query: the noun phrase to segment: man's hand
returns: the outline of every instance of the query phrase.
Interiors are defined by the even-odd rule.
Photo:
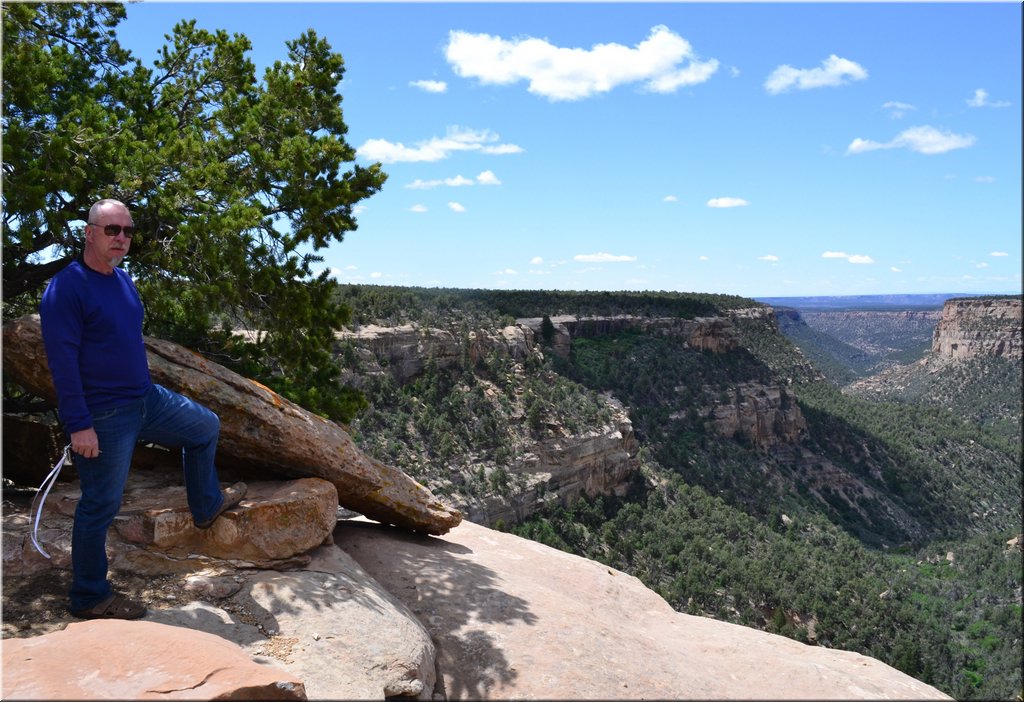
[[[86,458],[94,458],[98,456],[100,452],[97,435],[93,427],[85,429],[70,434],[72,451]]]

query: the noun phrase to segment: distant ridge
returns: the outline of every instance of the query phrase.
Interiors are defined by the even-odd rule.
[[[792,297],[754,297],[756,301],[775,307],[787,307],[808,310],[859,310],[918,309],[941,309],[948,298],[977,297],[977,293],[939,293],[937,294],[898,294],[876,295],[822,296]]]

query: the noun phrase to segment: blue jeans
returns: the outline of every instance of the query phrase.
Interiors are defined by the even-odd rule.
[[[220,426],[219,418],[212,411],[181,395],[154,384],[142,398],[112,409],[97,411],[93,417],[93,425],[98,437],[100,453],[96,458],[85,458],[76,454],[73,459],[81,485],[81,498],[76,509],[72,538],[72,583],[70,591],[71,610],[90,608],[111,596],[106,549],[107,532],[119,510],[136,443],[141,440],[170,448],[182,448],[184,475],[188,505],[195,521],[202,521],[216,514],[223,502],[214,462]]]

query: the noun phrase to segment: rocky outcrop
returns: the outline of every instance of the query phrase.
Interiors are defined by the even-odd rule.
[[[725,353],[737,347],[738,339],[730,319],[723,317],[700,317],[689,319],[678,317],[643,317],[627,315],[580,317],[573,315],[557,315],[549,318],[554,328],[554,336],[551,342],[553,352],[567,358],[571,348],[571,340],[575,338],[587,338],[625,331],[635,331],[648,334],[679,338],[686,347],[718,353]],[[520,318],[516,323],[532,330],[535,336],[541,336],[543,318]]]
[[[586,434],[561,436],[536,443],[524,454],[507,466],[508,486],[502,494],[481,499],[467,498],[456,499],[456,505],[475,523],[489,525],[518,523],[553,501],[567,506],[580,496],[594,497],[598,495],[624,495],[631,478],[639,469],[638,453],[639,445],[624,406],[609,399],[615,414],[609,423]]]
[[[706,410],[709,426],[719,436],[740,441],[761,450],[769,450],[785,445],[797,444],[807,433],[807,424],[794,395],[787,388],[780,386],[768,386],[757,383],[744,383],[724,392],[714,406]]]
[[[475,363],[493,352],[519,361],[538,352],[531,329],[519,326],[508,326],[496,332],[480,329],[470,331],[466,338],[459,339],[450,331],[413,324],[391,327],[363,325],[354,330],[344,330],[334,333],[339,346],[348,343],[364,353],[358,353],[362,374],[377,375],[389,372],[398,384],[405,384],[420,375],[429,363],[440,369],[446,369],[464,362]]]
[[[380,521],[433,534],[443,533],[459,522],[462,515],[433,496],[429,490],[398,469],[364,454],[340,426],[313,414],[258,383],[241,376],[182,347],[163,340],[147,337],[145,341],[152,380],[203,403],[220,417],[221,432],[218,450],[218,462],[277,473],[289,477],[321,477],[335,484],[340,504]],[[45,355],[38,315],[28,315],[3,326],[4,374],[40,397],[55,401],[55,393]]]
[[[429,359],[440,368],[448,368],[459,361],[461,348],[451,332],[439,329],[424,328],[417,324],[409,324],[394,327],[384,327],[376,325],[365,325],[354,331],[343,330],[335,333],[335,338],[340,342],[351,341],[363,348],[368,349],[381,365],[368,371],[381,373],[385,367],[401,385],[422,373]]]
[[[372,526],[339,524],[334,541],[422,620],[438,649],[439,690],[449,699],[949,699],[939,691],[876,660],[854,653],[816,647],[737,625],[675,612],[664,600],[633,577],[605,565],[467,522],[440,539],[426,539]]]
[[[5,641],[3,649],[4,672],[2,690],[4,699],[110,699],[145,700],[220,699],[307,700],[304,685],[299,678],[276,665],[261,665],[250,658],[242,649],[221,637],[185,628],[146,621],[94,621],[73,623],[62,631],[38,637]]]
[[[186,501],[184,486],[163,472],[133,469],[121,508],[108,537],[108,552],[112,568],[160,574],[179,571],[185,563],[200,564],[219,559],[251,567],[279,567],[309,561],[308,552],[329,540],[337,518],[337,499],[334,486],[325,480],[312,478],[289,481],[249,482],[246,498],[236,507],[224,512],[209,530],[195,529]],[[5,575],[28,575],[56,568],[70,568],[72,524],[80,493],[77,481],[58,484],[47,496],[39,523],[37,539],[50,560],[38,552],[29,535],[33,528],[26,505],[6,502],[3,526],[3,571]]]
[[[992,356],[1018,360],[1022,359],[1022,300],[1019,296],[1006,298],[956,299],[947,300],[943,308],[942,315],[934,331],[932,353],[942,358],[965,359],[977,356]]]

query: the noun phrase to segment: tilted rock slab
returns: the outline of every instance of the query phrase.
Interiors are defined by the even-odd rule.
[[[145,341],[152,380],[206,405],[220,417],[221,431],[217,453],[236,465],[242,464],[292,477],[320,477],[335,484],[340,505],[379,521],[430,534],[444,534],[462,520],[459,511],[439,500],[425,487],[400,470],[364,454],[340,426],[307,411],[255,381],[247,379],[176,344],[146,336]],[[27,315],[3,326],[3,373],[37,395],[55,401],[56,397],[46,359],[38,315]]]
[[[438,648],[438,670],[448,699],[951,699],[938,690],[872,658],[851,652],[816,647],[742,626],[675,612],[670,605],[636,578],[598,563],[466,521],[442,538],[429,538],[357,520],[340,522],[333,535],[336,543],[421,619]]]
[[[101,699],[146,700],[222,699],[307,700],[303,682],[279,666],[257,664],[237,645],[217,636],[174,626],[144,621],[94,620],[74,623],[61,631],[37,637],[4,640],[2,697],[7,700],[20,699]]]

